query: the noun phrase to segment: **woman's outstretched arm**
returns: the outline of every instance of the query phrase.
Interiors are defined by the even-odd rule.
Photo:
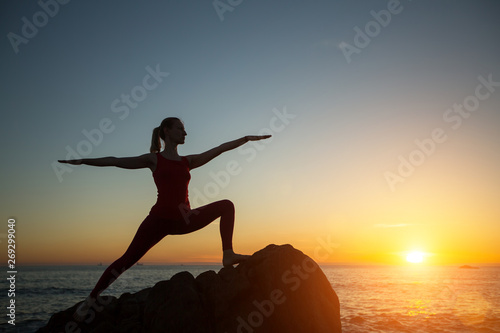
[[[259,136],[246,136],[220,145],[205,152],[200,154],[190,155],[186,156],[189,161],[190,169],[195,169],[193,168],[199,167],[205,164],[222,153],[236,148],[240,146],[249,141],[255,141],[269,138],[272,135],[263,135]]]
[[[153,170],[156,163],[154,155],[155,154],[149,153],[134,157],[122,157],[124,158],[110,157],[96,158],[68,160],[59,160],[60,163],[66,163],[76,165],[85,165],[105,167],[106,166],[113,166],[128,169],[132,169],[149,168]]]

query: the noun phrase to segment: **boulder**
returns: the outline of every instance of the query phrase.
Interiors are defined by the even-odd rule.
[[[188,272],[181,272],[167,280],[133,294],[125,293],[118,298],[112,297],[101,297],[85,321],[81,323],[75,322],[71,317],[78,304],[64,311],[54,314],[45,327],[39,329],[38,333],[53,332],[65,332],[120,333],[131,332],[144,333],[148,332],[201,333],[264,333],[268,332],[279,333],[332,333],[341,332],[340,309],[338,297],[320,268],[312,259],[289,245],[270,245],[255,253],[246,261],[233,268],[223,268],[217,273],[211,270],[194,277]]]

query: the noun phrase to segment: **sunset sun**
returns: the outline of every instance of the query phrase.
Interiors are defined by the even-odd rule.
[[[413,252],[408,253],[406,257],[406,261],[412,263],[419,263],[423,262],[424,258],[424,254],[421,252],[417,251],[413,251]]]

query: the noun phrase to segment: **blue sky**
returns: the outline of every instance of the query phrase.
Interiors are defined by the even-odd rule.
[[[205,169],[194,171],[190,190],[203,189],[231,159],[239,162],[243,170],[211,200],[230,196],[240,205],[243,219],[257,210],[264,212],[258,219],[306,218],[312,206],[319,220],[330,221],[337,209],[357,226],[387,221],[362,221],[366,216],[350,216],[347,210],[359,205],[369,212],[373,198],[387,198],[389,205],[412,196],[408,192],[425,189],[442,199],[442,188],[453,189],[457,181],[488,197],[481,202],[498,199],[499,128],[500,91],[492,92],[460,129],[452,132],[442,118],[446,110],[475,92],[480,75],[500,82],[500,44],[498,39],[500,6],[497,1],[246,1],[233,1],[232,11],[224,11],[222,20],[212,2],[154,1],[73,1],[55,6],[56,1],[42,1],[54,16],[46,15],[38,2],[3,1],[1,5],[1,67],[2,151],[0,208],[4,219],[15,215],[32,247],[44,246],[54,232],[70,241],[78,232],[92,240],[92,233],[77,228],[91,220],[97,225],[126,216],[125,243],[153,204],[157,194],[149,172],[81,167],[57,177],[52,162],[65,157],[69,146],[74,150],[87,139],[81,131],[93,131],[104,120],[112,130],[91,146],[89,157],[139,155],[148,151],[152,129],[167,115],[183,118],[188,134],[186,145],[179,149],[181,154],[197,153],[242,136],[267,131],[279,113],[289,115],[266,145],[254,155],[234,151],[210,163]],[[384,172],[398,169],[398,155],[407,155],[415,149],[414,140],[428,137],[434,128],[445,126],[449,139],[393,194],[384,178]],[[363,30],[375,19],[371,12],[387,11],[392,5],[398,11],[348,62],[339,45],[346,43],[355,46],[356,26]],[[39,20],[38,32],[26,42],[13,47],[12,33],[23,38],[23,25]],[[113,108],[127,105],[115,100],[134,93],[140,101],[128,108],[127,116]],[[296,222],[278,240],[297,239],[305,225]],[[154,68],[165,73],[160,82],[148,78],[147,82],[155,88],[145,90],[144,79]],[[311,235],[334,233],[335,225],[321,222]],[[500,215],[491,205],[486,229],[498,222]],[[252,230],[241,229],[251,235],[266,227],[264,222]],[[460,202],[471,202],[465,194]],[[27,251],[26,258],[38,260]],[[274,241],[264,237],[262,242]]]

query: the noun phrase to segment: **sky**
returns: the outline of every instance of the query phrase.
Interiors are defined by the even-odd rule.
[[[156,189],[149,169],[131,170],[85,166],[71,167],[56,163],[57,159],[137,156],[149,152],[151,132],[168,115],[182,118],[187,132],[186,143],[178,148],[181,155],[197,154],[245,135],[272,134],[271,139],[224,153],[191,173],[190,200],[193,208],[218,200],[231,199],[236,207],[234,251],[251,254],[270,244],[290,244],[320,263],[405,265],[408,252],[421,251],[428,265],[489,264],[500,263],[500,178],[498,173],[500,162],[500,4],[496,1],[407,0],[373,1],[222,0],[218,1],[78,1],[48,0],[25,2],[8,0],[0,4],[1,51],[1,190],[0,194],[2,262],[7,262],[8,219],[15,219],[16,264],[108,264],[121,256],[156,200]],[[220,262],[222,252],[217,220],[192,235],[167,236],[140,260],[145,264]]]

